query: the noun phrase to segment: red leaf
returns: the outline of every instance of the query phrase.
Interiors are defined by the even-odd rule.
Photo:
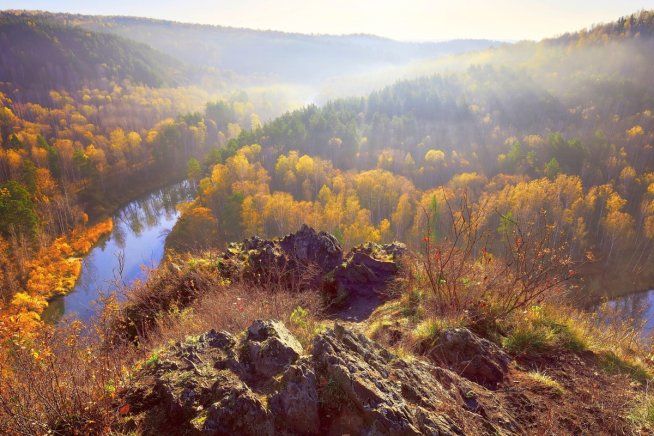
[[[120,407],[118,411],[120,415],[125,415],[129,413],[130,409],[130,405],[127,403]]]

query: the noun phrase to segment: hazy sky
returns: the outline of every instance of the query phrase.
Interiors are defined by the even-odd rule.
[[[368,33],[406,40],[437,40],[457,38],[538,39],[563,33],[614,19],[641,9],[654,9],[654,0],[552,0],[548,1],[526,0],[407,0],[400,1],[382,0],[173,0],[0,0],[0,9],[33,9],[90,14],[143,16],[189,22],[308,33]]]

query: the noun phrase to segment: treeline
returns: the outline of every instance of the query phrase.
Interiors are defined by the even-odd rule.
[[[114,17],[61,14],[45,14],[48,18],[70,25],[76,25],[93,31],[113,34],[138,41],[171,55],[190,65],[206,67],[230,72],[253,79],[260,84],[264,80],[288,83],[317,83],[327,78],[365,72],[384,67],[405,65],[413,61],[486,48],[497,45],[497,41],[481,40],[460,40],[418,43],[396,41],[370,35],[313,35],[183,23],[133,17]]]

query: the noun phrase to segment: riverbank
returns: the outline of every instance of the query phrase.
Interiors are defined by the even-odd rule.
[[[634,271],[633,266],[626,266],[615,263],[606,266],[603,262],[589,263],[577,268],[576,280],[574,284],[575,291],[569,297],[572,303],[578,307],[585,308],[592,308],[604,302],[614,300],[654,289],[654,270],[650,271],[644,268],[640,271]]]
[[[91,222],[98,221],[114,215],[121,209],[133,201],[146,196],[150,193],[168,186],[173,186],[186,180],[186,174],[182,173],[170,175],[160,171],[149,171],[148,174],[129,175],[119,183],[115,183],[111,186],[106,186],[100,191],[95,188],[89,188],[83,191],[78,194],[85,207]]]
[[[50,299],[56,295],[64,295],[73,289],[82,271],[82,259],[99,241],[113,230],[113,220],[109,218],[88,227],[77,227],[68,235],[57,238],[51,244],[40,249],[33,258],[27,263],[28,277],[25,289],[15,294],[9,304],[0,311],[0,341],[29,338],[36,330],[42,326],[42,315],[48,306]]]

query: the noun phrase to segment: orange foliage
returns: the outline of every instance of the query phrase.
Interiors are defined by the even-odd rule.
[[[84,228],[80,227],[73,230],[68,237],[64,236],[58,238],[51,244],[40,249],[37,254],[27,265],[28,273],[28,279],[24,291],[16,293],[9,304],[5,307],[0,307],[0,347],[8,341],[16,343],[28,338],[42,327],[41,315],[48,304],[48,299],[58,294],[65,294],[73,288],[81,272],[82,264],[82,256],[89,252],[95,243],[113,229],[113,222],[110,218],[93,226]],[[0,352],[0,363],[2,358]]]

